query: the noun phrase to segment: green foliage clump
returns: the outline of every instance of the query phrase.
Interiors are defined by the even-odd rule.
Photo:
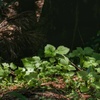
[[[14,83],[21,83],[26,84],[30,87],[34,87],[34,88],[38,87],[42,87],[42,83],[43,83],[56,80],[59,76],[63,79],[66,85],[64,90],[66,93],[66,97],[71,98],[79,98],[79,94],[78,92],[82,93],[86,93],[92,96],[89,97],[92,98],[100,99],[100,54],[96,53],[89,47],[87,47],[83,49],[79,47],[75,50],[74,50],[70,53],[69,54],[70,49],[64,46],[60,46],[56,48],[52,45],[49,44],[45,46],[44,51],[44,57],[42,58],[38,57],[40,56],[35,56],[27,58],[22,59],[22,62],[24,67],[18,67],[12,63],[10,64],[4,63],[0,64],[2,65],[0,68],[0,77],[1,85],[8,85]],[[13,69],[14,70],[14,74],[12,74]],[[11,73],[11,76],[8,75],[10,75]],[[91,91],[92,89],[92,93]],[[4,84],[5,83],[7,84]]]

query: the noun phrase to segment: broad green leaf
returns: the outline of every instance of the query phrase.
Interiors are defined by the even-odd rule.
[[[6,77],[11,73],[10,70],[4,70],[4,76],[6,76]]]
[[[43,61],[41,64],[43,67],[51,65],[50,64],[50,62],[46,61]]]
[[[36,87],[41,85],[41,81],[35,78],[31,78],[33,79],[29,80],[27,84],[31,87]]]
[[[73,50],[73,52],[69,55],[72,57],[74,57],[80,55],[78,51],[77,50]]]
[[[77,69],[73,66],[71,65],[70,65],[68,65],[68,71],[73,71]]]
[[[85,80],[89,79],[87,78],[88,72],[84,71],[78,71],[77,74],[78,76]]]
[[[9,63],[11,64],[9,65],[12,70],[14,70],[18,67],[13,63]]]
[[[85,47],[84,50],[85,55],[91,55],[93,53],[93,49],[89,47]]]
[[[92,66],[96,67],[98,64],[96,61],[96,59],[92,57],[86,57],[87,59],[87,61],[84,61],[83,66],[83,67],[88,68],[91,66]]]
[[[3,66],[8,67],[9,67],[9,64],[7,63],[2,63]]]
[[[64,73],[63,76],[71,77],[76,73],[72,72],[66,72],[68,73]]]
[[[53,69],[49,69],[49,70],[45,72],[46,77],[47,76],[50,76],[54,74],[57,74],[57,70]]]
[[[19,68],[19,66],[17,70],[15,70],[15,74],[17,78],[19,77],[23,77],[25,73],[26,69],[24,68]]]
[[[22,59],[23,64],[25,68],[32,68],[33,67],[33,63],[32,62],[27,59],[29,58],[26,58]]]
[[[72,99],[73,100],[79,100],[80,96],[79,98],[79,93],[73,89],[72,88],[70,95],[70,96]]]
[[[40,69],[40,65],[42,64],[37,62],[34,66],[35,67],[39,69]]]
[[[20,74],[21,72],[25,72],[27,70],[24,68],[18,67],[18,69],[14,71],[16,72],[14,73]]]
[[[9,70],[9,67],[3,66],[4,71],[5,70]],[[0,65],[0,67],[1,67],[1,66]]]
[[[56,54],[55,50],[56,52],[56,48],[52,45],[48,44],[45,46],[44,54],[45,52],[45,57],[54,57]]]
[[[87,70],[88,74],[89,73],[94,71],[94,67],[92,66],[90,66]]]
[[[62,69],[62,66],[58,65],[56,65],[56,69],[58,70]]]
[[[45,77],[45,73],[42,72],[38,74],[39,79],[40,78],[44,78]]]
[[[32,63],[34,62],[29,61],[26,57],[25,59],[22,59],[22,61],[24,65],[25,68],[27,69],[26,74],[28,75],[32,72],[34,72],[35,66],[36,65]]]
[[[34,72],[34,68],[30,67],[28,67],[26,73],[28,75],[32,72]]]
[[[98,73],[94,71],[95,72],[90,72],[88,75],[89,78],[93,78],[98,79],[100,78],[100,74],[99,76]]]
[[[71,80],[66,78],[65,82],[67,86],[68,84],[69,86],[69,84]],[[68,75],[67,77],[69,77]]]
[[[26,81],[33,80],[31,79],[35,78],[37,79],[37,75],[38,75],[35,71],[34,73],[25,74],[24,78]]]
[[[4,74],[4,76],[8,76],[11,72],[9,68],[10,67],[3,66]],[[1,66],[0,65],[0,67],[1,67]]]
[[[3,77],[4,75],[4,71],[0,66],[0,77]]]
[[[95,82],[91,85],[94,87],[95,87],[95,88],[100,90],[100,82]]]
[[[85,92],[89,91],[89,88],[86,86],[80,86],[80,88],[81,92]]]
[[[59,58],[59,63],[62,65],[68,65],[69,61],[70,60],[66,57],[64,58]]]
[[[88,68],[91,66],[95,66],[94,65],[96,66],[98,64],[94,63],[90,62],[92,61],[85,61],[83,65],[83,67]]]
[[[69,57],[81,57],[79,56],[84,55],[84,52],[82,48],[81,47],[77,47],[77,49],[72,51],[73,52],[69,54]]]
[[[67,54],[69,52],[69,48],[68,48],[64,46],[59,46],[56,51],[56,53],[63,55],[63,54]]]
[[[95,69],[99,74],[100,72],[100,68],[95,68]]]
[[[100,64],[100,60],[97,60],[96,62],[99,66]]]
[[[73,53],[69,53],[68,57],[71,58],[75,57],[76,55],[72,52]]]
[[[78,51],[78,55],[84,55],[84,52],[82,48],[81,47],[77,47],[76,51],[77,50]]]
[[[32,61],[35,63],[40,63],[41,61],[40,57],[38,56],[34,56],[33,58],[32,56]]]
[[[55,58],[51,58],[49,59],[51,63],[53,63],[57,60]]]

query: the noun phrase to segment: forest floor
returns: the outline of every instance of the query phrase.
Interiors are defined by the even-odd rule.
[[[69,97],[71,98],[66,97],[66,91],[67,91],[69,90],[65,90],[65,83],[62,81],[64,80],[59,78],[58,80],[59,80],[57,83],[53,81],[54,82],[49,82],[41,84],[41,87],[29,88],[28,88],[24,85],[25,86],[21,85],[13,85],[9,87],[8,86],[6,90],[0,90],[0,95],[1,99],[0,100],[68,100],[73,100],[73,98]],[[79,94],[79,99],[76,100],[87,100],[88,97],[89,99],[90,95],[86,94],[82,94],[77,91]],[[23,99],[22,98],[22,96],[26,98],[26,99],[23,98]],[[41,88],[43,87],[48,87],[46,88]],[[17,93],[19,94],[16,94]],[[83,99],[80,99],[81,98]]]

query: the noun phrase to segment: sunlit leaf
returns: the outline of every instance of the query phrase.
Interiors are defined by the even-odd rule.
[[[92,57],[86,57],[87,59],[87,61],[84,61],[83,66],[83,67],[88,68],[91,66],[92,66],[96,67],[98,64],[96,61],[96,59]]]
[[[45,57],[54,57],[56,54],[55,50],[56,52],[56,48],[52,45],[48,44],[45,46],[44,54],[45,52]]]
[[[100,72],[100,68],[95,68],[95,69],[99,74]]]
[[[89,88],[86,86],[80,86],[80,88],[81,92],[85,92],[89,91]]]
[[[8,67],[9,67],[9,64],[7,63],[2,63],[3,66]]]
[[[13,71],[14,70],[18,67],[13,63],[10,63],[10,67]]]
[[[59,63],[63,65],[68,65],[69,61],[70,60],[66,57],[64,58],[59,58]]]
[[[51,63],[53,63],[57,60],[55,58],[51,58],[49,59]]]
[[[67,54],[69,52],[69,48],[68,48],[64,46],[59,46],[56,51],[56,53],[61,54]]]
[[[29,58],[24,58],[26,59],[22,59],[22,60],[24,67],[28,68],[32,68],[33,66],[32,62],[27,59]]]
[[[62,75],[65,75],[63,76],[71,77],[76,73],[73,72],[68,72]]]
[[[73,66],[71,65],[70,65],[68,65],[68,71],[73,71],[77,69]]]
[[[35,56],[30,59],[35,63],[40,63],[41,61],[40,57],[39,56]]]

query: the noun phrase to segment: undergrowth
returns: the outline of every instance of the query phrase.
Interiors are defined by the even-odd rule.
[[[22,84],[26,85],[29,87],[35,88],[38,87],[42,89],[43,88],[51,88],[42,84],[53,81],[57,82],[57,80],[59,77],[63,79],[65,85],[63,90],[62,90],[65,94],[66,98],[69,98],[69,100],[81,100],[85,99],[92,100],[100,100],[100,54],[95,52],[90,47],[80,48],[82,47],[77,47],[77,49],[70,52],[70,49],[66,47],[62,46],[60,46],[56,48],[53,45],[47,44],[44,49],[44,57],[41,58],[40,56],[35,56],[22,59],[22,62],[24,67],[20,66],[19,67],[17,66],[13,63],[7,64],[9,63],[1,63],[0,66],[0,87],[2,91],[5,89],[7,89],[8,86],[19,84],[19,85]],[[28,99],[22,96],[22,95],[17,93],[11,92],[10,95],[14,95],[22,100],[26,100]],[[86,97],[82,95],[80,97],[80,94],[88,95],[90,96]],[[42,100],[46,100],[48,99],[44,99]]]

